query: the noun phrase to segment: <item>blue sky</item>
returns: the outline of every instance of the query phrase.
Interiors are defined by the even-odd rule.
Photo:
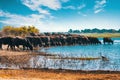
[[[0,0],[0,27],[8,25],[15,26],[15,27],[33,25],[40,29],[41,32],[61,32],[68,31],[70,28],[76,30],[74,29],[79,29],[79,30],[88,28],[92,29],[95,28],[104,29],[102,28],[108,29],[112,28],[113,29],[120,29],[120,0]]]

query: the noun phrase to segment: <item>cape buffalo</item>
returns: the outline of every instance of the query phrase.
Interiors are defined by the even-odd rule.
[[[50,37],[48,36],[38,36],[40,37],[42,41],[42,45],[45,47],[49,47],[50,45]]]
[[[94,37],[88,37],[89,41],[90,39],[90,44],[101,44],[101,43],[98,38]]]
[[[15,46],[19,48],[20,44],[21,45],[23,46],[23,50],[27,49],[25,48],[30,48],[28,49],[33,50],[33,48],[29,41],[30,40],[28,40],[24,38],[17,37],[13,39],[13,45],[15,50]]]
[[[26,39],[30,41],[31,44],[35,47],[39,46],[42,47],[43,45],[41,38],[38,36],[29,36],[31,37],[26,37]]]
[[[8,51],[9,47],[12,49],[12,44],[13,40],[12,42],[13,38],[14,37],[1,37],[0,40],[0,49],[2,49],[2,44],[7,45],[8,45],[7,48]]]
[[[104,45],[106,43],[110,44],[111,42],[113,45],[113,40],[112,39],[108,37],[104,37],[103,40]]]
[[[2,49],[2,40],[0,36],[0,49]]]

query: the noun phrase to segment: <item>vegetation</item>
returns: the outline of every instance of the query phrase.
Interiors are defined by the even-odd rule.
[[[96,37],[100,38],[105,37],[120,37],[120,28],[119,30],[111,29],[99,29],[95,28],[93,29],[89,29],[79,30],[75,30],[69,29],[68,33],[75,34],[79,34],[87,36]]]
[[[69,29],[69,31],[67,32],[72,33],[120,33],[120,28],[119,30],[111,29],[99,29],[95,28],[93,29],[89,29],[79,30],[75,30]]]
[[[20,36],[24,36],[29,34],[30,33],[39,33],[39,31],[36,27],[35,29],[35,26],[27,26],[17,27],[9,26],[5,26],[2,28],[2,32],[7,35],[11,35]]]
[[[106,37],[120,37],[120,33],[81,33],[81,35],[83,35],[88,36],[101,38]]]
[[[89,60],[87,61],[92,60],[98,60],[102,58],[98,57],[94,58],[96,57],[58,57],[54,56],[53,58],[53,56],[48,58],[52,59],[56,59],[69,60]]]

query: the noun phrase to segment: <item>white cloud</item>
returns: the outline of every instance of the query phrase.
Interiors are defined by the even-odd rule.
[[[73,6],[65,6],[67,7],[63,7],[63,9],[70,9],[74,10],[77,9]]]
[[[83,4],[77,7],[71,5],[69,6],[63,7],[63,9],[69,9],[76,10],[80,10],[86,7],[86,6],[87,5]]]
[[[29,25],[33,25],[38,27],[44,25],[44,22],[41,20],[45,18],[45,16],[43,15],[32,14],[28,16],[24,16],[13,14],[11,14],[7,12],[0,11],[0,15],[2,12],[1,18],[2,16],[5,17],[5,20],[0,20],[1,23],[8,25],[18,26]]]
[[[104,5],[106,2],[106,0],[102,0],[99,4]]]
[[[100,1],[96,0],[95,3],[96,3],[94,7],[94,12],[95,14],[100,12],[104,11],[104,7],[106,6],[107,1],[105,0],[98,0]]]
[[[87,6],[84,4],[81,5],[80,4],[77,8],[78,11],[79,9],[78,14],[79,14],[83,16],[88,16],[86,14],[80,11],[81,10]]]
[[[99,10],[95,10],[94,13],[96,14],[104,10],[102,9],[97,9]]]
[[[47,16],[39,14],[32,14],[27,16],[23,16],[15,14],[12,14],[8,12],[3,12],[1,9],[0,11],[0,17],[4,17],[5,19],[4,20],[0,20],[0,23],[7,25],[16,26],[14,27],[24,26],[28,26],[33,25],[37,28],[42,32],[46,32],[55,31],[55,32],[64,31],[64,29],[65,28],[61,27],[61,25],[56,24],[58,23],[53,22],[51,18],[55,18],[51,16],[52,17],[48,18],[50,16]]]
[[[86,7],[86,6],[87,5],[83,4],[81,5],[80,5],[76,7],[72,5],[66,6],[62,8],[64,9],[69,9],[76,10],[80,10]]]
[[[83,5],[78,6],[79,11],[80,10],[84,8],[85,7],[87,6],[85,4],[81,4]]]
[[[2,15],[4,14],[2,10],[0,10],[0,16],[4,16]]]
[[[49,14],[51,13],[47,10],[40,8],[43,6],[48,7],[48,8],[53,10],[57,10],[61,8],[61,2],[58,0],[22,0],[22,3],[26,6],[30,8],[30,9],[34,11],[38,11],[40,13],[45,14]]]

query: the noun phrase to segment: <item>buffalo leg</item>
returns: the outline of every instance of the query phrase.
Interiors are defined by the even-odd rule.
[[[0,44],[0,48],[2,51],[2,44]]]

